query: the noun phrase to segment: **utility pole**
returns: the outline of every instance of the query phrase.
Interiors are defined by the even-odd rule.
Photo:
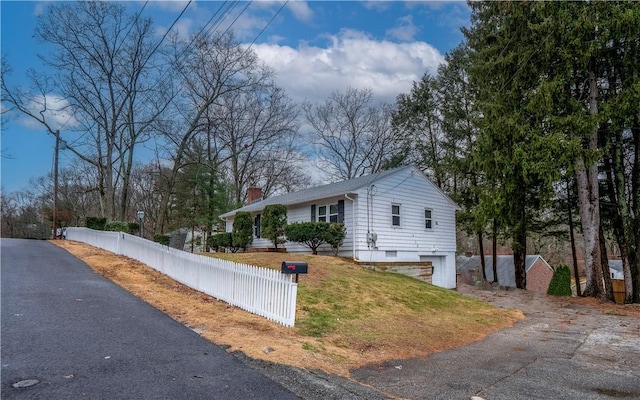
[[[53,239],[58,239],[57,228],[57,219],[58,197],[58,163],[59,153],[60,137],[59,130],[55,130],[55,134],[56,142],[55,140],[54,160],[53,183],[53,210],[52,214],[53,218]]]

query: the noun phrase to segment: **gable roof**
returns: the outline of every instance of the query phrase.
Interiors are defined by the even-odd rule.
[[[250,212],[261,211],[266,205],[279,204],[287,206],[352,193],[359,189],[366,187],[378,181],[406,170],[413,169],[422,175],[426,181],[430,182],[422,172],[414,166],[410,165],[391,169],[377,173],[329,184],[314,187],[265,199],[245,206],[235,210],[220,215],[220,218],[226,218],[234,215],[238,212]],[[454,207],[458,208],[456,204],[444,193],[437,186],[433,185]]]
[[[498,278],[498,283],[503,286],[516,287],[515,278],[515,271],[513,255],[497,255],[496,267]],[[481,266],[480,256],[473,256],[457,267],[457,271],[467,271],[476,269],[480,270]],[[538,255],[527,255],[525,262],[525,272],[529,271],[536,261],[541,260],[546,264],[548,268],[552,269],[542,256]],[[485,257],[485,265],[487,280],[493,281],[493,255],[489,255]]]

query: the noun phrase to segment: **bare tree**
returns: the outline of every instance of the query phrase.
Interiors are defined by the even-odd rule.
[[[185,42],[174,40],[174,67],[177,72],[175,84],[181,88],[172,106],[172,118],[166,122],[163,128],[167,139],[167,148],[172,165],[160,206],[160,221],[155,230],[160,233],[168,226],[169,206],[175,195],[176,184],[181,170],[193,162],[189,155],[190,147],[202,137],[210,142],[210,149],[217,155],[208,157],[220,166],[228,161],[232,165],[227,169],[232,172],[234,182],[246,182],[248,176],[241,166],[255,158],[260,148],[266,146],[267,137],[275,132],[293,131],[293,118],[289,116],[283,117],[292,107],[286,104],[286,97],[273,86],[273,72],[260,64],[255,54],[237,42],[230,33],[207,36],[198,35]]]
[[[55,87],[39,83],[40,94],[46,98],[55,89],[68,105],[70,115],[79,125],[80,136],[68,143],[68,148],[81,159],[94,167],[97,173],[102,214],[110,218],[124,219],[128,202],[130,176],[133,165],[136,146],[148,138],[152,122],[166,106],[166,98],[157,79],[159,72],[154,61],[156,42],[150,20],[127,14],[123,5],[106,2],[78,2],[50,5],[39,21],[35,34],[39,39],[50,44],[54,50],[48,56],[41,56],[44,62],[56,72]],[[13,104],[25,103],[27,98],[18,93]],[[34,75],[34,82],[48,83],[52,80]],[[35,114],[44,115],[47,106],[45,102]]]
[[[310,125],[314,136],[313,142],[317,147],[317,152],[321,165],[329,174],[331,179],[336,180],[349,179],[380,171],[384,164],[384,153],[390,149],[384,147],[394,143],[390,123],[391,113],[388,105],[373,106],[373,92],[369,89],[359,89],[349,88],[344,92],[335,92],[322,104],[314,104],[307,102],[302,105],[307,121]]]
[[[282,177],[283,165],[297,159],[295,138],[298,127],[296,122],[297,114],[293,104],[286,94],[268,79],[253,86],[250,90],[231,92],[221,98],[221,102],[214,110],[218,124],[216,132],[223,147],[223,157],[226,161],[225,165],[234,188],[234,199],[237,204],[242,202],[248,185],[259,183],[265,195],[278,187],[277,183]]]

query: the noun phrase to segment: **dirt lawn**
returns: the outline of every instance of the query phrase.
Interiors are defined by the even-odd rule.
[[[366,365],[378,364],[393,359],[423,357],[431,353],[448,349],[442,346],[428,350],[398,347],[375,349],[356,349],[331,345],[319,338],[299,335],[295,329],[285,327],[239,309],[189,288],[146,266],[142,263],[73,241],[52,241],[86,263],[98,273],[113,281],[140,298],[197,332],[203,337],[219,345],[228,346],[228,351],[241,351],[249,357],[311,370],[316,369],[349,378],[351,371]],[[640,307],[600,303],[592,299],[573,298],[569,299],[554,299],[544,296],[527,299],[527,295],[511,296],[509,292],[499,293],[480,291],[470,287],[460,289],[461,293],[493,304],[501,308],[522,308],[523,302],[527,305],[527,312],[546,312],[550,306],[564,307],[568,303],[578,303],[616,315],[631,315],[640,317]],[[477,331],[464,342],[450,342],[449,347],[457,347],[479,340],[496,331],[495,327],[483,331]],[[521,312],[519,317],[514,318],[511,324],[522,317]]]

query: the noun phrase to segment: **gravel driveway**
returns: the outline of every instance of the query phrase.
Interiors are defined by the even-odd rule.
[[[425,358],[394,361],[353,371],[353,378],[384,392],[404,399],[577,399],[640,399],[640,305],[626,305],[624,310],[630,311],[636,316],[622,316],[616,309],[606,312],[583,301],[560,300],[536,293],[521,290],[495,291],[480,290],[464,285],[457,289],[462,293],[502,307],[519,308],[527,317],[512,327],[496,333],[477,343],[432,355]]]

